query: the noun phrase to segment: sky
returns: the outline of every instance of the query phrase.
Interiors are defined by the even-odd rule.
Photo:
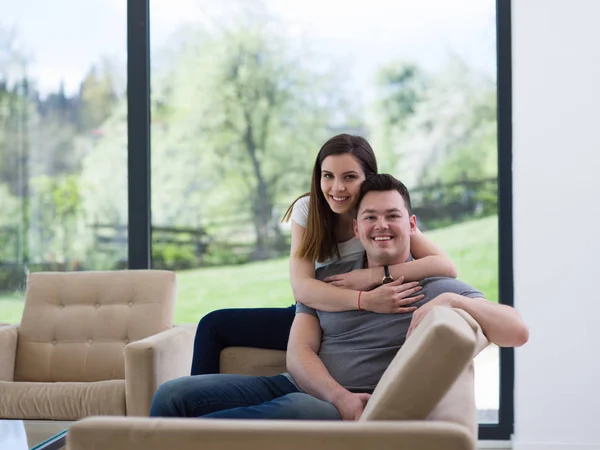
[[[265,0],[268,10],[283,21],[290,36],[309,45],[323,53],[345,58],[351,63],[350,77],[357,86],[370,82],[374,66],[399,58],[415,61],[427,69],[435,70],[442,65],[450,51],[458,54],[477,70],[493,75],[495,71],[495,0],[378,0],[360,1],[316,0]],[[0,0],[0,27],[16,29],[19,46],[27,55],[30,62],[24,70],[35,79],[42,94],[55,90],[62,80],[68,93],[76,92],[85,73],[103,56],[120,62],[125,71],[126,53],[126,0]],[[154,53],[166,45],[170,36],[183,26],[200,25],[209,29],[226,22],[231,13],[241,8],[250,11],[253,7],[249,0],[150,0],[151,16],[151,44]]]

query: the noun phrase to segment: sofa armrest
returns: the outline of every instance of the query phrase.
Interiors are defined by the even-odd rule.
[[[193,347],[196,325],[175,326],[175,327],[144,339],[128,344],[125,348],[125,363],[126,401],[127,415],[140,416],[148,416],[151,404],[152,397],[160,385],[167,381],[190,374],[191,363],[193,354]]]
[[[382,449],[403,448],[414,450],[442,449],[447,450],[474,450],[474,443],[465,429],[458,425],[440,422],[410,421],[378,422],[233,420],[220,420],[92,417],[75,423],[68,432],[67,450],[162,450],[166,448],[215,450],[308,450]]]
[[[11,382],[14,380],[14,376],[16,357],[18,334],[19,325],[0,326],[0,381],[7,381]]]

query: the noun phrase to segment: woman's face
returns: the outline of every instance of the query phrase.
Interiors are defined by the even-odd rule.
[[[321,167],[320,187],[327,202],[334,213],[341,214],[350,213],[356,205],[361,185],[365,178],[365,174],[357,158],[350,154],[340,154],[338,155],[330,155],[323,160]]]

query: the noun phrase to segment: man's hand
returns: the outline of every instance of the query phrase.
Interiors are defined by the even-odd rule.
[[[371,291],[362,293],[361,306],[363,309],[378,313],[409,313],[417,310],[412,304],[423,299],[425,295],[417,293],[422,289],[418,282],[403,283],[404,278],[400,277],[398,280],[382,285]]]
[[[353,393],[346,391],[346,393],[332,403],[337,409],[343,421],[344,420],[358,420],[362,414],[371,395],[366,393]]]
[[[433,307],[438,306],[454,307],[454,303],[453,299],[451,295],[441,294],[429,302],[422,306],[414,312],[407,334],[407,339],[414,329],[418,326],[428,313]]]
[[[332,284],[337,287],[359,291],[366,291],[370,290],[379,284],[383,277],[378,275],[373,269],[368,268],[364,269],[356,269],[350,272],[342,274],[329,276],[322,281]]]

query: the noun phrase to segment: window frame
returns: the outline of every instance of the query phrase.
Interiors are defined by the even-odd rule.
[[[151,269],[151,167],[150,104],[150,11],[149,0],[128,0],[127,4],[128,148],[128,269]],[[511,0],[496,0],[497,76],[498,177],[499,282],[499,295],[501,303],[514,306],[513,270],[512,163],[512,76],[511,53]],[[499,420],[497,424],[479,424],[479,440],[510,440],[514,430],[514,350],[510,348],[500,348],[500,359]]]

